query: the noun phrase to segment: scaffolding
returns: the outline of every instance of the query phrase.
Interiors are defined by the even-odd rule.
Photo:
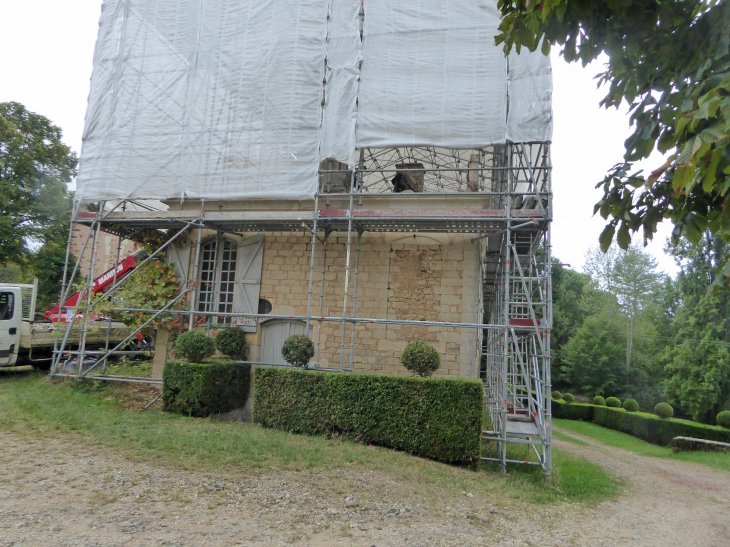
[[[481,436],[485,447],[482,460],[499,464],[504,471],[509,463],[540,466],[546,475],[551,472],[550,335],[552,320],[550,225],[552,216],[551,166],[548,142],[500,144],[472,150],[416,147],[359,150],[359,164],[351,168],[333,160],[322,161],[312,212],[287,210],[228,213],[206,210],[203,200],[199,212],[164,211],[133,200],[97,204],[93,212],[83,212],[77,203],[72,221],[90,226],[83,248],[71,274],[67,255],[60,302],[65,302],[87,246],[91,243],[86,284],[75,307],[66,311],[70,320],[63,337],[56,341],[50,375],[69,377],[58,367],[63,359],[77,358],[79,365],[73,377],[158,384],[160,380],[107,375],[106,367],[109,357],[127,353],[123,347],[136,333],[161,318],[178,315],[190,329],[215,318],[282,319],[305,321],[307,333],[311,324],[335,323],[341,325],[339,366],[322,367],[320,360],[321,339],[317,336],[314,369],[352,372],[357,324],[390,324],[476,330],[481,357],[480,370],[484,384],[487,425]],[[361,235],[376,232],[472,234],[481,258],[480,322],[420,321],[394,318],[358,317],[358,282]],[[217,296],[213,295],[208,308],[197,309],[203,229],[223,233],[303,232],[311,237],[307,305],[305,315],[278,315],[214,310]],[[196,239],[193,282],[183,286],[178,295],[160,309],[135,309],[113,303],[118,289],[177,240],[190,231]],[[114,283],[101,298],[90,298],[100,234],[103,229],[126,239],[148,229],[168,234],[168,239],[130,274]],[[116,312],[146,313],[148,319],[123,341],[111,348],[108,334],[104,350],[85,348],[87,319],[102,302],[109,302],[107,328]],[[341,315],[322,315],[322,300],[329,235],[333,233],[347,234]],[[80,320],[80,342],[75,350],[69,346],[69,333]],[[315,250],[322,245],[321,275],[316,271]],[[187,310],[174,307],[187,297],[193,304]],[[415,196],[428,207],[417,209],[409,206]],[[286,366],[275,363],[244,361],[253,365]],[[320,296],[318,308],[313,296],[318,283]],[[87,357],[95,359],[84,366]]]

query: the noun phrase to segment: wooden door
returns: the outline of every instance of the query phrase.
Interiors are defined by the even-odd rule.
[[[260,361],[264,363],[279,364],[287,364],[281,353],[281,347],[288,337],[295,334],[304,334],[306,331],[306,323],[302,321],[282,320],[274,320],[266,322],[262,326],[262,336],[260,356]]]

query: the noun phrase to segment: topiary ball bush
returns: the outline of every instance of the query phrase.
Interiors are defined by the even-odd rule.
[[[558,400],[562,399],[562,393],[556,390],[557,391],[553,391],[552,394],[551,393],[553,399]]]
[[[206,358],[211,356],[215,350],[215,342],[213,338],[200,331],[187,331],[177,336],[174,343],[176,354],[187,361],[194,363],[200,363]]]
[[[441,363],[440,356],[436,349],[432,346],[422,341],[412,341],[407,344],[400,358],[401,364],[408,370],[422,377],[429,377],[439,368]]]
[[[718,425],[726,428],[730,428],[730,410],[726,410],[719,413],[716,418],[716,421]]]
[[[295,334],[286,339],[281,349],[282,355],[287,362],[298,368],[307,366],[310,360],[314,355],[314,345],[310,337],[304,334]]]
[[[615,397],[608,397],[606,400],[606,405],[607,407],[616,408],[620,408],[621,406],[621,400]]]
[[[215,339],[216,347],[220,353],[224,354],[235,360],[243,360],[247,346],[245,338],[245,334],[241,329],[234,327],[219,330]]]
[[[599,406],[606,406],[606,400],[601,396],[595,396],[593,400],[593,404]]]
[[[628,412],[635,412],[639,411],[639,405],[637,401],[632,399],[626,399],[623,404],[623,408]]]
[[[666,419],[672,417],[674,413],[672,406],[664,402],[659,402],[654,408],[654,413],[662,419]]]
[[[567,403],[573,403],[575,399],[574,400],[574,396],[570,393],[565,393],[563,396],[563,400]]]

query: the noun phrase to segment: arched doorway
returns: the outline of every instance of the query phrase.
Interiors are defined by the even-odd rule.
[[[290,336],[296,334],[306,334],[306,322],[298,320],[276,319],[265,322],[261,325],[262,333],[261,331],[260,361],[264,363],[281,364],[287,364],[281,353],[281,348],[285,340]]]

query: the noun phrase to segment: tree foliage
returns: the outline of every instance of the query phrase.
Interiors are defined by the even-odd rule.
[[[700,299],[696,307],[684,311],[677,319],[679,326],[677,334],[681,342],[667,350],[667,373],[666,392],[672,403],[688,412],[695,420],[709,422],[723,407],[730,399],[730,344],[723,343],[724,335],[727,331],[727,317],[723,318],[719,315],[718,297],[714,295],[706,295]]]
[[[18,102],[0,103],[0,266],[4,272],[4,280],[11,282],[31,282],[35,276],[39,279],[37,310],[42,311],[58,300],[65,259],[68,229],[72,204],[67,185],[76,172],[77,159],[74,153],[61,141],[62,131],[43,116],[29,111]]]
[[[625,343],[622,335],[623,327],[618,317],[607,314],[589,316],[564,347],[562,374],[565,379],[580,392],[591,395],[611,395],[619,393],[626,378],[624,365]]]
[[[39,243],[53,247],[65,247],[71,205],[67,185],[76,173],[77,160],[75,154],[61,141],[62,131],[43,116],[29,111],[18,102],[0,103],[0,263],[11,262],[22,263],[29,253],[29,243]]]
[[[713,282],[716,265],[728,256],[730,248],[719,236],[706,233],[697,245],[682,239],[677,246],[668,249],[681,267],[676,283],[683,300],[672,324],[675,343],[668,346],[662,358],[666,363],[666,377],[665,390],[672,403],[691,415],[694,419],[711,423],[715,415],[730,404],[730,294],[726,291],[708,295],[707,289]]]
[[[606,251],[615,237],[620,247],[627,250],[631,242],[630,234],[643,228],[645,239],[651,239],[663,217],[671,219],[675,226],[672,238],[676,244],[683,235],[692,243],[697,243],[707,229],[730,242],[730,3],[719,0],[669,0],[665,1],[603,0],[500,0],[498,4],[503,16],[496,42],[504,44],[505,52],[525,47],[532,51],[540,48],[546,55],[554,44],[562,46],[561,54],[567,62],[580,60],[584,66],[604,53],[610,58],[598,82],[608,84],[608,92],[601,104],[607,107],[628,103],[634,133],[626,139],[624,161],[613,168],[598,186],[603,188],[604,195],[594,209],[609,221],[600,238],[601,248]],[[655,149],[669,156],[663,165],[648,175],[634,169],[634,162],[648,157]],[[730,261],[726,258],[719,266],[715,285],[730,286]]]
[[[101,312],[106,312],[109,308],[118,307],[133,309],[153,309],[158,310],[163,308],[179,293],[179,281],[175,275],[173,266],[161,260],[154,260],[135,273],[133,278],[125,282],[111,301],[107,300],[97,309]],[[114,313],[114,317],[134,328],[141,326],[150,316],[142,312],[123,311]],[[162,314],[154,326],[164,324],[176,331],[181,331],[187,327],[187,318],[176,315]],[[179,310],[187,308],[187,302],[181,300],[175,309]]]
[[[589,275],[576,272],[560,265],[559,259],[554,259],[552,280],[553,284],[553,324],[551,342],[552,363],[559,368],[563,363],[563,348],[578,327],[582,324],[589,312],[585,304],[585,299],[591,290],[591,279]]]
[[[634,334],[638,323],[641,323],[640,314],[646,310],[654,299],[660,284],[660,275],[657,271],[656,261],[639,247],[632,244],[625,252],[611,246],[605,254],[596,249],[587,253],[585,268],[601,289],[616,297],[618,305],[627,319],[626,356],[626,366],[630,368],[634,355]]]

